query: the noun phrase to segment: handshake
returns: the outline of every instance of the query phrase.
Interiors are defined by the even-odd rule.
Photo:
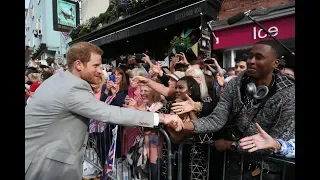
[[[174,114],[159,114],[159,122],[164,124],[172,128],[176,131],[178,132],[184,129],[184,124],[180,117],[178,115]]]

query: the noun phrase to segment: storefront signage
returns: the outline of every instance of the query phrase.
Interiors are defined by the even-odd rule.
[[[137,25],[130,26],[125,30],[124,30],[109,34],[100,38],[93,40],[89,41],[99,46],[105,44],[123,39],[147,32],[152,31],[156,29],[165,27],[197,17],[200,19],[200,14],[201,12],[205,15],[212,17],[216,17],[217,13],[217,10],[209,6],[208,5],[206,1],[200,1],[198,3],[188,7],[186,7],[175,12],[150,20],[144,22]]]
[[[119,40],[124,39],[130,36],[130,32],[129,29],[127,29],[122,31],[116,32],[107,36],[101,38],[101,42],[100,43],[102,44],[106,44],[114,41],[118,41]]]
[[[196,6],[196,7],[185,10],[182,12],[176,14],[175,16],[175,20],[180,20],[191,16],[200,14],[201,12],[201,8],[200,6]]]
[[[57,31],[65,32],[69,32],[70,30],[74,28],[80,23],[79,14],[79,4],[80,3],[69,0],[54,0],[52,1],[53,9],[53,29]]]
[[[271,39],[260,27],[253,23],[248,24],[221,30],[214,31],[216,38],[215,37],[213,48],[216,49],[230,48],[240,46],[248,45],[253,44],[261,40],[266,39]],[[294,15],[290,15],[292,16],[288,16],[270,20],[267,20],[260,23],[270,34],[280,40],[294,38],[295,36],[295,20]]]

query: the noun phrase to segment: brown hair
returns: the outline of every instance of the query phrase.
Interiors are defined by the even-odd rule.
[[[123,68],[117,67],[113,69],[112,73],[113,75],[116,71],[117,72],[122,75],[122,79],[120,84],[119,86],[119,90],[127,90],[128,88],[128,84],[125,72],[121,69]]]
[[[177,63],[179,64],[175,64],[174,69],[176,71],[180,71],[184,72],[188,69],[188,65]]]
[[[73,63],[77,60],[79,60],[86,65],[90,60],[92,52],[93,53],[101,55],[103,55],[103,50],[99,47],[91,43],[87,42],[78,42],[70,47],[66,54],[66,56],[68,68],[70,71],[73,67]]]
[[[209,95],[214,101],[216,97],[216,89],[214,87],[214,81],[215,81],[214,77],[207,74],[203,74],[205,75],[205,80],[207,84],[208,92]]]

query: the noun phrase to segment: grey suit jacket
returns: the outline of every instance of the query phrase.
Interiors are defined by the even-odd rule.
[[[143,112],[130,109],[107,105],[107,104],[96,99],[89,84],[68,71],[57,73],[45,81],[37,90],[34,94],[30,102],[25,109],[25,180],[57,180],[61,179],[76,180],[81,180],[83,171],[82,167],[88,134],[88,129],[89,119],[94,119],[100,121],[116,124],[130,126],[136,126],[153,127],[154,123],[154,115],[150,112]]]

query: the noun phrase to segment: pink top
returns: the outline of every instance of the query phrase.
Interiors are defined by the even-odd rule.
[[[141,128],[139,127],[124,127],[123,131],[122,142],[122,151],[124,155],[126,155],[129,148],[133,146],[135,142],[136,137],[141,134]],[[139,86],[135,88],[134,88],[131,86],[129,86],[128,89],[128,96],[133,99],[136,100],[137,104],[137,106],[139,106],[143,104],[143,102],[140,95],[140,90]]]
[[[129,86],[128,90],[129,94],[128,94],[130,98],[134,98],[132,99],[136,100],[137,104],[137,106],[141,106],[143,104],[143,100],[141,99],[140,92],[140,88],[139,86],[135,88],[134,88],[130,86]],[[133,92],[133,94],[130,93]],[[134,95],[133,96],[133,97],[130,96]]]
[[[95,96],[97,100],[100,100],[101,95],[101,91],[97,92],[99,93],[95,93]]]
[[[163,144],[163,137],[161,133],[160,132],[158,137],[158,130],[154,129],[149,129],[151,130],[146,130],[144,133],[145,140],[144,149],[144,153],[152,164],[156,164],[158,157],[162,159],[162,155],[163,151],[162,152]],[[150,107],[146,106],[147,110],[151,112],[155,112],[161,108],[164,105],[160,102],[156,103],[153,103]]]

